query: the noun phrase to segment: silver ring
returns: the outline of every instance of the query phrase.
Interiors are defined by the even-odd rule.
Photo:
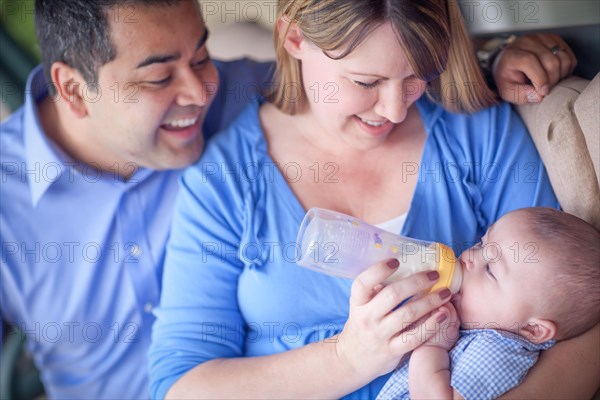
[[[555,55],[556,55],[562,50],[560,46],[557,45],[552,47],[551,46],[550,50],[554,56]]]

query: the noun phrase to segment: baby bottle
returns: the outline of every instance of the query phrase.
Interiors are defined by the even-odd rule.
[[[431,291],[446,287],[453,293],[457,293],[462,283],[462,269],[452,249],[440,243],[422,241],[396,235],[366,223],[354,217],[333,211],[319,208],[310,208],[300,226],[297,242],[300,247],[301,256],[297,263],[298,265],[330,275],[347,278],[354,278],[371,265],[384,259],[397,258],[401,264],[397,270],[385,283],[394,281],[424,270],[437,270],[440,275],[438,282],[432,287]]]

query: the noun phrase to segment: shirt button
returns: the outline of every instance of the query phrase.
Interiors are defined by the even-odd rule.
[[[138,257],[141,255],[142,251],[141,247],[139,245],[135,244],[133,244],[130,249],[130,254],[134,257]]]
[[[144,307],[144,311],[149,314],[152,313],[154,307],[152,303],[148,302],[149,303],[146,303]]]

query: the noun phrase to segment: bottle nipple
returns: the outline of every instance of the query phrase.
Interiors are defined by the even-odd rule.
[[[458,293],[462,285],[462,280],[463,276],[462,272],[462,266],[460,262],[456,261],[454,268],[454,272],[452,275],[451,281],[448,287],[452,293],[453,294],[454,294]]]

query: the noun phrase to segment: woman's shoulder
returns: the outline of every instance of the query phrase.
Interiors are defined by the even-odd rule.
[[[529,136],[521,119],[508,103],[502,102],[474,113],[452,113],[424,96],[418,103],[426,130],[429,135],[434,135],[436,140],[452,143],[465,147],[484,146],[488,145],[495,146],[500,141],[511,140],[529,140]]]
[[[218,133],[209,140],[201,157],[197,162],[185,170],[181,179],[183,186],[196,193],[196,197],[202,197],[215,195],[219,197],[225,192],[230,193],[236,198],[241,198],[252,192],[260,192],[264,190],[265,183],[262,181],[276,174],[275,168],[269,156],[267,145],[262,127],[260,122],[259,113],[264,102],[262,99],[249,104],[227,128]]]

